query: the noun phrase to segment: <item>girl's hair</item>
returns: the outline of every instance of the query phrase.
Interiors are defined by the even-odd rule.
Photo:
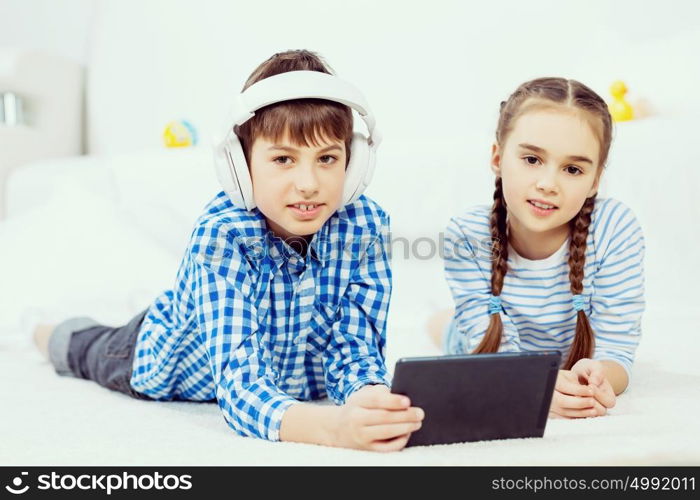
[[[350,158],[350,148],[353,132],[353,118],[351,110],[348,106],[332,101],[319,99],[305,98],[274,103],[259,109],[252,118],[234,129],[240,140],[248,163],[253,142],[259,136],[275,141],[281,139],[287,131],[291,140],[300,145],[307,146],[312,145],[317,146],[322,138],[344,141],[347,162]],[[243,90],[260,81],[271,76],[287,72],[305,70],[333,74],[332,69],[316,53],[305,50],[291,50],[275,54],[258,66],[252,73],[244,85]]]
[[[560,78],[540,78],[523,83],[506,101],[501,103],[500,115],[495,137],[501,149],[517,118],[530,109],[546,107],[566,107],[584,110],[583,116],[588,120],[599,141],[599,168],[603,168],[607,158],[612,138],[612,122],[607,105],[600,96],[588,87],[577,81]],[[492,244],[491,294],[500,297],[507,268],[508,255],[507,212],[501,177],[497,177],[490,219],[490,228]],[[577,215],[570,221],[569,268],[570,289],[573,295],[582,294],[587,237],[595,202],[595,195],[586,200]],[[591,357],[594,349],[594,335],[585,312],[577,311],[576,333],[564,369],[570,369],[579,359]],[[497,352],[501,342],[503,327],[500,314],[492,314],[486,333],[475,353],[486,353]]]

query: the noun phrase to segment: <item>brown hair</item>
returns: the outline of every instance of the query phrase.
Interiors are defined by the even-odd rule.
[[[560,78],[539,78],[521,84],[507,101],[502,102],[496,134],[497,143],[502,147],[517,118],[533,107],[560,106],[584,110],[583,115],[590,123],[599,140],[599,169],[604,167],[612,139],[612,121],[606,104],[602,98],[588,87],[577,81]],[[492,252],[491,295],[500,296],[507,271],[508,247],[508,237],[506,220],[507,212],[501,176],[496,178],[490,221],[490,229],[492,241]],[[570,221],[569,268],[570,289],[573,295],[582,294],[587,237],[596,194],[585,201],[578,214]],[[592,357],[594,349],[594,335],[585,312],[577,311],[577,319],[575,336],[563,369],[570,369],[579,359]],[[504,328],[499,314],[491,314],[490,322],[485,335],[475,353],[498,352]]]
[[[288,131],[291,141],[307,147],[311,144],[317,147],[322,137],[345,142],[346,160],[350,160],[350,148],[353,132],[353,118],[351,110],[348,106],[333,101],[309,98],[303,98],[275,103],[259,109],[252,118],[234,130],[239,137],[248,163],[252,145],[257,136],[277,141]],[[244,85],[243,90],[260,81],[271,76],[287,72],[305,70],[333,74],[332,70],[319,55],[307,50],[291,50],[275,54],[258,66],[252,73]]]

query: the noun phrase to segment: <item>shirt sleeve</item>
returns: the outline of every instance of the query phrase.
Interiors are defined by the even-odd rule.
[[[391,292],[391,272],[386,249],[388,221],[382,233],[373,237],[371,242],[350,279],[349,285],[341,298],[338,316],[332,327],[331,339],[323,354],[326,388],[329,396],[337,404],[343,404],[351,394],[365,385],[378,384],[390,386],[385,360],[386,332],[386,321]]]
[[[193,260],[194,287],[193,296],[200,335],[203,335],[209,364],[216,384],[216,397],[228,425],[238,434],[275,441],[279,441],[279,432],[284,411],[297,400],[282,392],[276,385],[278,375],[271,363],[271,356],[260,335],[256,309],[251,296],[252,287],[242,258],[235,250],[219,254],[214,258],[206,254],[198,253]],[[214,229],[209,236],[220,241],[226,237]]]
[[[592,283],[593,295],[591,299],[591,311],[589,315],[589,321],[595,334],[595,350],[593,358],[599,360],[611,360],[621,363],[631,381],[631,368],[641,335],[641,319],[645,307],[643,262],[645,250],[645,243],[642,231],[631,209],[626,208],[607,243],[607,247]]]
[[[490,321],[489,304],[491,293],[490,274],[491,270],[490,239],[486,240],[469,234],[462,226],[459,219],[452,218],[446,230],[443,250],[445,275],[455,303],[455,313],[454,322],[456,338],[450,340],[448,354],[472,354],[484,337]],[[521,351],[517,329],[507,314],[507,305],[502,301],[504,308],[500,314],[503,327],[503,334],[498,352],[517,352]]]

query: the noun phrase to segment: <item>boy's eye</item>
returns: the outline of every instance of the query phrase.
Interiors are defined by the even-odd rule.
[[[321,163],[326,164],[331,164],[338,160],[335,156],[329,155],[324,155],[319,158],[319,159]]]
[[[536,156],[525,156],[524,158],[525,162],[529,165],[534,165],[538,164],[539,160]]]
[[[581,169],[573,165],[569,165],[571,166],[567,166],[566,169],[567,173],[574,175],[579,175],[583,173]]]
[[[288,156],[278,156],[273,159],[273,162],[282,165],[287,165],[291,164],[291,158]]]

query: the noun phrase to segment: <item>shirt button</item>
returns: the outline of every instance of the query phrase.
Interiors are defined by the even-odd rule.
[[[303,337],[299,336],[297,336],[294,340],[294,344],[297,345],[301,344],[303,341]]]

